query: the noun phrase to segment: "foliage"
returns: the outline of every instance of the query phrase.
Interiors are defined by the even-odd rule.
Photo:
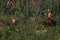
[[[16,8],[14,12],[14,13],[13,15],[12,8],[11,7],[7,8],[9,9],[7,10],[6,11],[4,14],[2,13],[3,3],[7,3],[6,2],[5,0],[4,1],[2,0],[2,2],[0,2],[0,26],[3,25],[3,29],[1,30],[0,31],[0,40],[60,40],[60,27],[59,26],[53,27],[46,27],[45,22],[45,21],[47,17],[47,13],[49,8],[50,10],[51,11],[53,15],[52,19],[57,20],[57,24],[60,25],[59,21],[60,23],[59,19],[60,21],[60,14],[59,16],[60,11],[59,13],[60,9],[60,1],[58,0],[38,0],[34,1],[33,5],[30,5],[31,1],[30,3],[30,0],[15,0],[14,2],[16,6]],[[16,24],[14,24],[16,25],[12,24],[11,19],[13,16],[16,20]],[[44,29],[46,29],[46,32],[43,32]]]

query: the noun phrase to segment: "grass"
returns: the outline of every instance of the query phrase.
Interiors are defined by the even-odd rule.
[[[40,7],[40,6],[37,5],[37,4],[34,4],[32,7],[29,7],[29,5],[27,5],[28,4],[28,2],[26,2],[24,3],[22,2],[22,0],[20,0],[20,1],[18,0],[17,3],[18,6],[17,7],[18,9],[16,9],[16,11],[14,13],[16,14],[13,15],[14,18],[16,18],[17,21],[16,21],[16,24],[12,24],[11,19],[12,18],[12,11],[10,7],[6,12],[6,13],[4,13],[4,15],[2,15],[1,10],[0,10],[0,26],[2,26],[2,27],[0,27],[0,40],[60,40],[60,27],[56,26],[56,27],[46,27],[46,25],[45,25],[45,20],[46,19],[45,16],[47,17],[47,6],[43,6],[43,8]],[[38,14],[38,11],[40,13],[40,11],[43,12],[42,14],[43,14],[43,17],[41,18],[41,17],[37,17]],[[50,7],[50,5],[52,5],[53,11],[55,8],[54,8],[55,6],[49,3],[47,3],[47,4],[49,7],[48,8]],[[0,9],[2,9],[2,4],[0,3],[0,5],[1,6]],[[44,17],[44,13],[46,13]],[[20,1],[23,3],[20,3]],[[43,11],[46,11],[46,12],[43,12]],[[31,17],[31,16],[34,16],[34,17]],[[27,4],[25,5],[25,3]],[[44,5],[43,3],[42,5]],[[55,11],[54,11],[55,14]],[[19,3],[18,2],[19,1]],[[45,2],[43,1],[43,2]],[[26,7],[26,6],[28,6]],[[46,9],[45,8],[46,7]],[[28,11],[30,11],[28,12]],[[29,15],[29,14],[31,14]],[[55,4],[55,3],[54,3]],[[22,4],[22,5],[21,4]],[[27,9],[28,8],[28,9]],[[31,18],[31,19],[30,19]],[[54,19],[55,19],[55,18]]]
[[[56,27],[52,28],[51,27],[48,27],[46,28],[47,32],[44,33],[41,33],[41,32],[40,33],[39,32],[37,33],[35,32],[36,31],[36,29],[32,29],[30,30],[30,27],[28,28],[27,27],[25,28],[25,26],[21,28],[16,28],[15,27],[11,29],[11,28],[5,27],[2,31],[0,31],[0,38],[1,40],[59,40],[60,37],[60,33],[59,32],[60,29]],[[19,29],[22,29],[22,30],[19,30]],[[18,29],[16,30],[16,29]],[[39,29],[40,30],[40,29]],[[17,30],[18,30],[18,31]]]
[[[10,21],[10,18],[5,16],[2,16],[1,18],[2,22],[0,23],[4,23],[0,25],[3,25],[3,29],[1,30],[0,31],[0,40],[60,40],[60,27],[56,26],[57,27],[48,27],[44,26],[43,22],[44,24],[44,20],[41,18],[39,19],[38,17],[35,22],[31,23],[30,23],[28,19],[25,24],[24,21],[21,17],[21,21],[19,20],[18,19],[20,18],[17,18],[18,22],[16,25],[12,25]],[[46,32],[42,32],[45,28],[46,30]],[[40,21],[40,19],[41,19],[41,20]],[[39,24],[39,22],[40,22],[40,23]]]
[[[44,27],[42,26],[41,28],[37,27],[38,28],[33,27],[29,26],[31,27],[23,25],[24,26],[20,27],[17,25],[16,24],[13,28],[13,24],[12,27],[8,26],[4,26],[4,28],[1,32],[0,30],[0,36],[1,38],[0,39],[3,40],[38,40],[36,39],[41,40],[59,40],[60,36],[60,31],[59,33],[60,29],[59,27]],[[48,31],[45,33],[41,33],[42,31],[37,33],[36,30],[42,30],[45,29]]]

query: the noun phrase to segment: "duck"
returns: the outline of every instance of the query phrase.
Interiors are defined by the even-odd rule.
[[[48,16],[46,20],[46,25],[49,26],[54,26],[55,28],[56,24],[56,21],[52,19],[51,18],[52,14],[50,10],[48,13]]]

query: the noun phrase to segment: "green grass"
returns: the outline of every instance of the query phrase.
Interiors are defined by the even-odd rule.
[[[25,18],[21,17],[20,19],[21,19],[20,21],[18,17],[16,17],[18,21],[16,25],[12,25],[11,22],[10,18],[6,16],[2,16],[1,19],[3,23],[4,24],[2,24],[0,23],[2,25],[3,25],[4,29],[0,31],[0,40],[60,40],[60,27],[56,26],[57,27],[46,27],[44,24],[44,19],[40,18],[37,18],[35,22],[31,23],[31,20],[30,22],[28,18],[26,21],[26,22],[25,24],[23,19]],[[43,32],[42,34],[42,31],[38,32],[35,30],[43,30],[46,29],[47,31],[48,32]],[[41,19],[41,20],[40,21],[40,19]]]
[[[26,0],[25,1],[21,0],[16,0],[18,1],[15,0],[17,7],[15,8],[17,8],[15,12],[13,13],[16,13],[12,16],[12,9],[10,6],[8,9],[6,12],[6,14],[5,12],[3,16],[1,10],[2,9],[2,5],[4,5],[0,3],[0,26],[2,25],[3,27],[2,31],[0,27],[0,31],[0,40],[60,40],[60,26],[58,27],[59,26],[53,27],[46,27],[45,22],[46,17],[47,19],[47,12],[48,10],[46,9],[50,9],[52,12],[54,14],[52,19],[56,19],[55,18],[57,19],[56,20],[58,19],[59,21],[59,17],[58,15],[59,13],[59,7],[60,3],[59,5],[60,1],[59,2],[56,0],[52,2],[54,2],[52,5],[50,0],[49,1],[48,3],[48,0],[44,1],[42,1],[41,6],[43,7],[40,7],[40,5],[36,5],[39,3],[36,3],[30,7],[29,8],[29,3],[31,3]],[[17,22],[16,21],[16,25],[13,25],[11,21],[11,19],[12,17],[16,18]],[[43,16],[44,17],[39,17],[36,15],[40,15],[37,13],[41,13]],[[35,20],[30,20],[30,17],[34,19],[35,17]],[[46,32],[43,32],[44,29],[46,29]],[[54,13],[57,13],[57,18],[55,16],[56,14]],[[2,0],[2,2],[3,2],[3,1]],[[55,1],[56,1],[56,2],[55,3]],[[56,4],[56,5],[55,6],[55,4]],[[57,4],[58,4],[58,5],[57,6]],[[48,7],[47,8],[47,6],[48,6]]]
[[[18,27],[16,27],[16,26],[13,28],[12,29],[10,28],[8,29],[8,27],[5,27],[4,30],[0,31],[0,40],[59,40],[60,39],[60,32],[59,31],[60,31],[60,28],[54,27],[55,28],[48,27],[44,29],[47,29],[47,32],[46,33],[36,33],[36,32],[34,32],[36,29],[34,28],[34,29],[31,29],[31,27],[28,28],[29,27],[23,26],[24,27],[18,28]],[[16,29],[22,29],[22,31],[19,30],[18,32]],[[41,30],[40,28],[39,30]],[[26,27],[26,28],[25,27]],[[30,29],[31,29],[31,30]],[[34,31],[33,30],[34,30]]]

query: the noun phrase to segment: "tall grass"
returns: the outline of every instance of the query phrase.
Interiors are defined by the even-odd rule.
[[[52,1],[52,0],[46,0],[39,3],[39,5],[38,5],[38,2],[37,3],[34,1],[34,4],[30,6],[30,4],[31,3],[30,0],[26,0],[24,1],[24,0],[15,0],[16,7],[17,9],[14,11],[14,14],[12,14],[12,10],[10,9],[11,7],[6,11],[6,13],[2,14],[2,11],[0,10],[0,25],[3,25],[2,30],[0,30],[0,40],[60,40],[60,27],[56,26],[56,27],[46,27],[46,25],[45,25],[45,20],[47,18],[47,12],[49,8],[51,11],[53,15],[53,18],[52,19],[55,19],[56,18],[57,19],[56,16],[59,17],[58,15],[59,14],[59,9],[60,7],[59,7],[60,3],[59,3],[60,1],[59,0],[54,0]],[[12,24],[11,19],[13,17],[16,18],[17,21],[16,22],[15,26],[14,24]],[[0,9],[2,9],[3,6],[2,6],[3,4],[0,3]],[[44,32],[44,29],[46,29],[46,32]],[[40,0],[38,0],[39,2]],[[51,3],[51,2],[53,2]],[[40,4],[40,3],[42,3]],[[55,5],[55,4],[57,4]],[[56,8],[56,7],[58,7]],[[3,2],[3,1],[2,1]],[[40,15],[39,14],[40,14]],[[57,15],[56,15],[57,14]],[[38,15],[39,15],[39,16]],[[59,18],[58,19],[59,19]],[[58,20],[57,20],[58,21]]]

